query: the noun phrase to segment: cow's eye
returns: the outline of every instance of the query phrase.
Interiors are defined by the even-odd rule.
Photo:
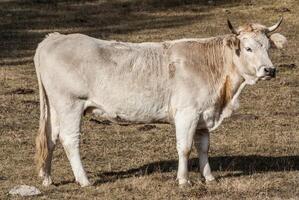
[[[244,48],[247,50],[245,51],[252,52],[252,49],[249,47]]]

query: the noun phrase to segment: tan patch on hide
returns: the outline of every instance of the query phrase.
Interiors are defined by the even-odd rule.
[[[219,99],[220,103],[220,107],[223,108],[229,103],[232,98],[232,93],[233,91],[231,78],[228,76],[226,76],[225,81],[220,91]]]
[[[176,67],[174,63],[170,63],[168,67],[169,69],[169,78],[174,78],[176,70]]]
[[[268,28],[260,24],[250,23],[252,24],[246,24],[248,25],[241,26],[238,28],[238,32],[252,32],[256,33],[265,32],[265,30]]]
[[[199,77],[203,77],[209,84],[215,86],[215,83],[219,81],[223,72],[224,64],[224,55],[223,38],[217,38],[203,42],[192,41],[186,42],[182,48],[185,59],[187,69],[191,70],[193,74],[198,74]]]
[[[251,24],[246,24],[248,25],[242,26],[239,28],[244,32],[253,32],[254,29],[253,28]]]

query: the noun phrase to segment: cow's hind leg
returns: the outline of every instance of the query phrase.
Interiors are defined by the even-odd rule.
[[[215,180],[214,176],[212,175],[211,170],[208,159],[209,144],[209,140],[210,134],[208,130],[196,130],[196,133],[194,137],[194,141],[197,151],[198,151],[199,161],[200,172],[207,182]]]
[[[56,111],[54,110],[53,106],[50,106],[50,113],[49,111],[50,119],[47,123],[47,135],[48,141],[47,139],[48,148],[48,152],[47,157],[45,161],[45,165],[40,169],[39,176],[43,178],[43,184],[44,186],[48,186],[52,184],[51,175],[51,165],[53,153],[56,143],[59,133],[59,123]]]
[[[60,139],[71,165],[72,170],[74,174],[76,180],[82,187],[90,185],[83,167],[82,164],[79,151],[79,142],[80,132],[81,120],[82,114],[84,110],[82,102],[73,102],[72,105],[66,106],[60,114]]]
[[[177,111],[175,118],[177,149],[179,158],[178,169],[177,178],[179,182],[179,185],[184,186],[190,184],[188,176],[188,160],[191,150],[193,141],[193,137],[197,126],[198,121],[198,117],[196,113],[193,111],[196,109],[187,109],[185,110]]]

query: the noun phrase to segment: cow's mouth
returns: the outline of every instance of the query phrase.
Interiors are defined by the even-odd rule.
[[[276,78],[272,76],[265,76],[260,79],[265,80],[271,80],[272,78]]]

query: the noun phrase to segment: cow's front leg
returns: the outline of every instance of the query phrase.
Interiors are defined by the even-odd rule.
[[[188,159],[191,151],[193,140],[194,134],[197,126],[198,120],[198,116],[195,111],[195,109],[187,109],[183,110],[179,110],[176,112],[175,119],[176,134],[177,146],[178,155],[179,159],[178,168],[177,178],[179,182],[179,185],[186,185],[190,184],[188,177]]]
[[[211,170],[208,159],[209,144],[209,140],[210,134],[208,130],[196,130],[196,133],[194,137],[194,141],[196,148],[198,152],[199,160],[200,172],[207,182],[215,180],[214,176],[212,175]]]

